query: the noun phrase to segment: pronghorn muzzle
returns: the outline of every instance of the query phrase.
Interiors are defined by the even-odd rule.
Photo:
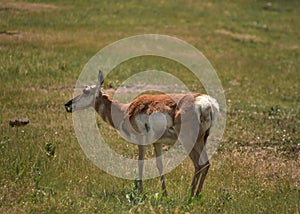
[[[68,113],[71,113],[72,111],[72,100],[69,101],[65,104],[64,105],[65,108]]]
[[[68,113],[72,113],[73,111],[72,104],[76,102],[80,99],[81,95],[78,96],[70,100],[66,103],[64,105],[65,108]]]

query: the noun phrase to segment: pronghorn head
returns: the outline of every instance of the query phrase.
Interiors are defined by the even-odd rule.
[[[86,86],[83,90],[83,92],[82,94],[77,96],[69,101],[64,105],[67,112],[73,112],[78,110],[82,110],[94,106],[96,97],[98,96],[102,96],[101,87],[104,81],[104,79],[103,75],[101,71],[99,71],[98,77],[98,81],[97,85]]]

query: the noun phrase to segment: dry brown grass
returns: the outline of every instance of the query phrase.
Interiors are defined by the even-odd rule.
[[[264,186],[269,187],[276,184],[280,181],[287,181],[295,187],[298,188],[300,187],[300,162],[296,160],[287,159],[282,156],[277,154],[277,152],[272,149],[267,148],[261,149],[263,148],[244,148],[243,151],[239,151],[235,150],[230,153],[226,153],[221,154],[218,158],[212,160],[213,164],[211,166],[216,167],[215,170],[222,168],[223,164],[229,166],[233,169],[233,173],[240,179],[245,181],[254,180],[258,180]],[[214,163],[219,160],[223,163]]]
[[[46,11],[59,9],[59,7],[55,5],[51,4],[41,3],[37,3],[19,2],[4,2],[0,3],[0,9],[3,10],[10,10],[19,11],[38,12],[44,12]]]
[[[99,43],[99,32],[93,30],[88,32],[80,30],[75,30],[71,32],[69,31],[61,31],[59,32],[49,31],[41,33],[42,32],[28,31],[19,31],[15,30],[9,31],[2,31],[2,33],[0,29],[0,43],[16,45],[23,45],[24,43],[45,45],[50,44],[55,46],[64,47],[79,47],[81,48],[98,47],[99,50],[104,45],[108,44],[111,37],[109,34],[101,35],[105,37]],[[5,46],[0,46],[0,50],[5,50]]]

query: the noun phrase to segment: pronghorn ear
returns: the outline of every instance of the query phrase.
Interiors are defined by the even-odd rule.
[[[100,85],[100,86],[104,83],[104,79],[103,74],[101,70],[99,70],[98,78],[98,82]]]

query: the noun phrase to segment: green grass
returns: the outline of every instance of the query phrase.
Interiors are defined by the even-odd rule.
[[[117,2],[105,1],[39,1],[7,3],[0,1],[0,172],[0,213],[141,213],[300,213],[300,164],[300,137],[299,133],[300,117],[299,95],[300,87],[299,63],[300,59],[300,9],[298,1],[259,1],[241,0],[237,1],[154,1],[150,3],[142,1]],[[146,199],[140,201],[126,198],[130,194],[136,199],[134,182],[114,177],[100,170],[89,161],[82,151],[74,133],[71,115],[65,113],[63,104],[71,98],[77,78],[87,61],[103,47],[122,38],[143,33],[158,33],[177,37],[193,45],[202,51],[216,69],[225,90],[228,108],[226,129],[222,141],[222,145],[211,160],[212,164],[200,199],[187,199],[193,169],[191,161],[187,160],[165,176],[170,197],[160,198],[160,183],[158,178],[145,181]],[[166,70],[179,78],[193,91],[204,90],[183,66],[165,59],[141,57],[124,63],[108,75],[105,87],[115,87],[130,75],[146,69]],[[110,127],[100,124],[114,148],[125,155],[136,157],[137,152],[134,146],[127,147]],[[10,128],[7,122],[15,116],[30,118],[29,126]]]

